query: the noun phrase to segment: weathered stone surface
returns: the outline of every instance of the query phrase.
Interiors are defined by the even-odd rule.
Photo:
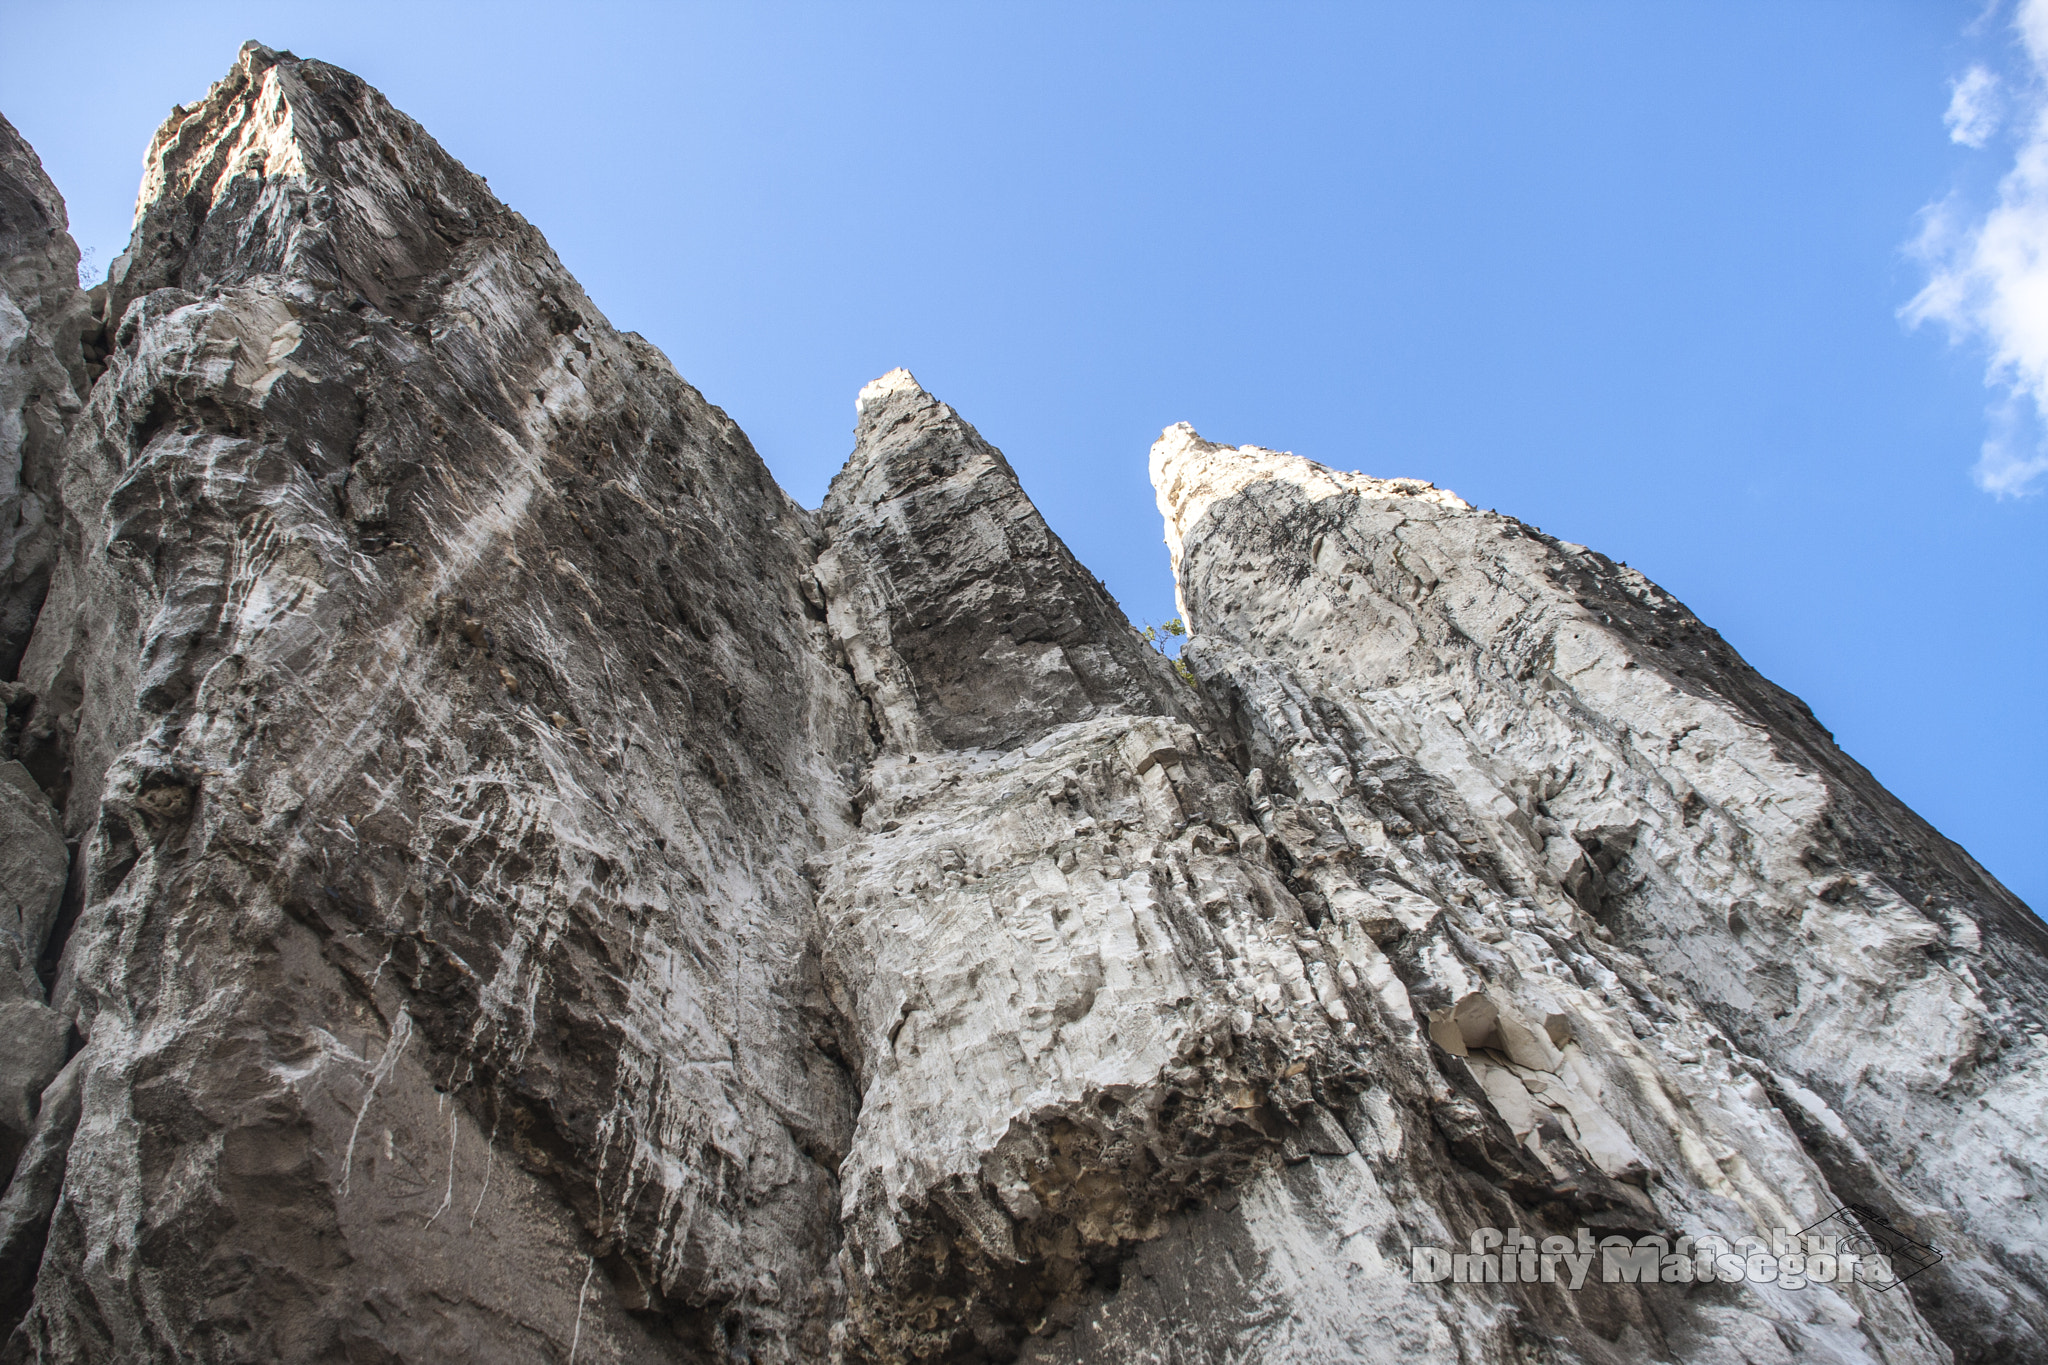
[[[71,858],[57,816],[34,774],[13,759],[34,696],[13,683],[58,562],[61,452],[99,366],[99,325],[78,282],[79,251],[68,233],[65,207],[36,155],[5,118],[0,118],[0,712],[5,712],[0,731],[0,1174],[25,1166],[0,1209],[0,1326],[20,1316],[61,1170],[61,1145],[56,1174],[36,1167],[30,1147],[44,1092],[70,1055],[71,1021],[48,1007],[43,958],[59,921]]]
[[[612,331],[534,231],[355,76],[252,46],[203,102],[177,114],[153,142],[135,243],[115,271],[116,347],[66,453],[69,545],[22,674],[37,700],[23,739],[66,793],[65,826],[83,842],[83,904],[56,993],[87,1039],[76,1134],[17,1356],[53,1359],[653,1360],[751,1350],[760,1359],[819,1356],[836,1315],[836,1166],[852,1127],[852,1088],[812,1040],[802,861],[850,818],[837,770],[868,748],[862,707],[801,584],[814,557],[811,520],[776,488],[743,436],[640,339]]]
[[[2048,1071],[2040,1030],[2048,994],[2048,935],[2024,906],[1844,756],[1801,703],[1759,677],[1682,606],[1634,571],[1414,481],[1369,479],[1270,451],[1212,446],[1180,426],[1153,448],[1153,470],[1194,638],[1187,657],[1293,806],[1340,827],[1360,853],[1316,873],[1316,893],[1336,918],[1389,923],[1371,892],[1384,872],[1428,893],[1438,913],[1397,923],[1382,938],[1448,1073],[1467,1067],[1510,1132],[1548,1111],[1569,1117],[1592,1164],[1623,1181],[1639,1166],[1670,1225],[1704,1232],[1711,1220],[1802,1226],[1845,1199],[1872,1205],[1949,1250],[1945,1263],[1910,1283],[1916,1311],[1961,1359],[2029,1358],[2048,1350],[2040,1213]],[[1543,1069],[1508,1033],[1482,1053],[1464,1021],[1474,990],[1519,998],[1532,1024],[1559,1007],[1596,1065]],[[1900,1350],[1870,1308],[1859,1303],[1874,1353]]]
[[[21,763],[0,760],[0,999],[16,988],[40,1001],[45,993],[37,974],[39,960],[59,915],[70,859],[58,825],[58,815]]]
[[[40,1092],[37,1116],[0,1201],[0,1304],[12,1320],[21,1318],[29,1304],[45,1247],[50,1220],[62,1191],[69,1149],[79,1116],[81,1079],[85,1058],[80,1053]]]
[[[1152,461],[1191,639],[1186,677],[1147,646],[1035,511],[1001,453],[901,370],[862,390],[853,455],[815,515],[782,495],[740,432],[638,338],[611,330],[533,229],[355,76],[257,46],[151,143],[133,243],[109,275],[104,374],[90,306],[51,285],[6,354],[38,395],[55,568],[0,730],[1,888],[6,894],[0,1076],[0,1293],[10,1361],[1859,1361],[2030,1360],[2048,1353],[2041,1160],[2048,1149],[2048,941],[2028,910],[1845,757],[1809,715],[1639,574],[1434,489],[1168,431]],[[1534,1237],[1750,1236],[1807,1224],[1854,1199],[1948,1253],[1904,1292],[1843,1285],[1413,1283],[1408,1250],[1514,1226]],[[40,272],[75,262],[53,190],[36,178]]]
[[[1215,969],[1219,935],[1250,936],[1303,976],[1283,919],[1266,924],[1286,899],[1269,865],[1235,845],[1240,834],[1256,839],[1234,769],[1206,751],[1193,721],[1216,733],[1200,695],[1142,641],[1101,587],[1047,529],[998,451],[900,369],[862,390],[856,448],[822,510],[832,540],[818,567],[829,619],[872,706],[885,747],[858,794],[862,831],[819,865],[820,949],[849,1064],[861,1089],[861,1117],[842,1175],[854,1345],[884,1358],[1010,1352],[1027,1333],[1057,1330],[1111,1283],[1128,1245],[1152,1236],[1158,1220],[1273,1151],[1312,1101],[1305,1082],[1289,1104],[1271,1102],[1246,1075],[1278,1072],[1328,1039],[1257,1034]]]
[[[43,971],[61,913],[70,864],[70,853],[59,832],[57,814],[24,767],[14,761],[0,761],[0,1172],[12,1171],[35,1130],[42,1094],[70,1056],[71,1020],[48,1006]],[[17,1299],[0,1285],[0,1312]]]
[[[63,201],[43,171],[39,158],[5,118],[0,116],[0,681],[12,681],[46,592],[57,553],[59,451],[90,383],[88,362],[96,357],[98,325],[78,284],[79,251],[70,237]]]
[[[880,737],[895,748],[1013,748],[1059,724],[1113,711],[1192,716],[1204,714],[1199,698],[1180,682],[1165,659],[1139,641],[1104,587],[1073,558],[1023,492],[1003,455],[900,368],[868,384],[858,397],[856,450],[832,485],[820,514],[831,539],[816,568],[832,625],[872,706]]]

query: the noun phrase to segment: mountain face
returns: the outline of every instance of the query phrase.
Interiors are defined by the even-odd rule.
[[[1151,460],[1190,639],[1179,670],[1151,649],[1037,513],[1001,453],[900,369],[861,391],[854,454],[815,513],[782,494],[741,431],[638,336],[614,332],[532,228],[356,76],[249,44],[226,77],[152,140],[130,249],[88,296],[57,194],[12,128],[0,123],[0,631],[6,718],[1,784],[0,1308],[6,1361],[2027,1361],[2048,1358],[2048,935],[2029,910],[1846,757],[1809,713],[1639,573],[1438,490],[1167,430]],[[1814,1225],[1847,1232],[1879,1274],[1794,1285],[1787,1238]],[[1427,1272],[1418,1247],[1491,1254],[1492,1282]]]

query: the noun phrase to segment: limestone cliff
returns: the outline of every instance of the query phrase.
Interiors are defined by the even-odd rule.
[[[249,44],[228,76],[151,141],[131,246],[93,297],[77,291],[62,206],[26,147],[0,126],[9,621],[22,618],[0,775],[1,1005],[18,1044],[0,1071],[0,1292],[9,1361],[2026,1360],[2047,1356],[2048,938],[2029,910],[1844,756],[1810,715],[1640,574],[1432,488],[1168,430],[1152,466],[1191,639],[1183,673],[1150,649],[1037,513],[1001,453],[902,370],[861,391],[854,453],[817,513],[787,499],[736,427],[638,337],[613,331],[533,229],[356,76]],[[1411,1247],[1458,1246],[1485,1226],[1565,1239],[1742,1237],[1807,1226],[1852,1202],[1943,1253],[1908,1283],[1418,1283]]]
[[[50,998],[83,1038],[73,1118],[45,1103],[46,1126],[76,1125],[16,1352],[38,1359],[558,1359],[573,1348],[642,1361],[739,1348],[757,1334],[791,1355],[821,1355],[836,1309],[836,1178],[857,1096],[816,1040],[825,1014],[806,946],[805,857],[849,828],[842,769],[870,751],[864,708],[805,590],[818,534],[733,427],[641,340],[608,327],[534,231],[355,76],[251,46],[204,100],[173,117],[152,143],[133,246],[111,271],[112,352],[65,454],[67,547],[19,679],[36,698],[20,744],[78,845],[77,912]]]

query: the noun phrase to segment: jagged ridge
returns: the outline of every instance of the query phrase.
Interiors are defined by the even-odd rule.
[[[23,332],[0,366],[17,482],[6,621],[32,616],[0,762],[0,881],[16,907],[0,1004],[24,1044],[0,1076],[0,1136],[19,1157],[0,1209],[5,1359],[1679,1359],[2026,1360],[2048,1340],[2038,1222],[2048,944],[2028,910],[1845,757],[1806,712],[1643,576],[1414,480],[1379,480],[1172,427],[1152,452],[1196,684],[1151,651],[1034,509],[1004,456],[902,370],[862,390],[853,456],[815,515],[784,497],[740,432],[637,337],[613,332],[533,230],[358,77],[250,44],[223,81],[152,140],[132,246],[92,298],[76,291],[60,199],[0,127],[0,277]],[[1950,1253],[1910,1288],[1410,1283],[1407,1247],[1462,1244],[1474,1226],[1671,1238],[1800,1226],[1854,1198]]]

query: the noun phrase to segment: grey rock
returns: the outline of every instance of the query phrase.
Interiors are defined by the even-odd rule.
[[[38,1098],[67,1059],[70,1020],[48,1007],[39,968],[61,910],[70,861],[53,809],[22,764],[0,761],[0,1038],[6,1041],[0,1048],[0,1171],[12,1170],[33,1128]]]
[[[532,228],[356,76],[252,44],[201,102],[177,109],[150,146],[135,237],[101,289],[25,308],[20,375],[77,349],[70,409],[45,385],[49,585],[0,732],[0,881],[10,898],[0,1023],[17,1047],[0,1067],[0,1292],[9,1361],[1680,1360],[1691,1362],[2023,1360],[2044,1354],[2045,941],[2030,911],[1845,757],[1810,715],[1640,574],[1436,490],[1169,430],[1152,459],[1190,639],[1183,673],[1151,649],[1037,513],[1001,452],[901,370],[862,390],[853,454],[817,514],[783,496],[739,430],[638,337],[611,329]],[[1410,1247],[1462,1248],[1486,1225],[1544,1237],[1769,1237],[1854,1201],[1946,1253],[1899,1293],[1862,1284],[1414,1283]],[[41,266],[65,263],[61,205],[40,181]]]
[[[66,452],[66,557],[23,668],[36,754],[58,753],[65,826],[81,843],[83,904],[56,991],[89,1043],[77,1131],[16,1355],[47,1360],[654,1360],[751,1350],[758,1359],[818,1358],[838,1311],[835,1167],[852,1129],[852,1087],[815,1041],[803,861],[849,822],[837,770],[869,750],[863,707],[802,584],[813,559],[813,521],[778,490],[741,433],[638,338],[612,330],[534,231],[377,94],[348,73],[251,45],[203,102],[177,113],[152,145],[136,238],[111,282],[115,345]]]
[[[1203,714],[1200,700],[1135,633],[1104,587],[1073,558],[1023,492],[1005,458],[949,407],[927,393],[900,368],[872,382],[859,393],[856,450],[830,488],[820,515],[831,541],[816,567],[834,629],[873,708],[880,733],[894,748],[1013,748],[1059,724],[1113,712],[1194,716]]]
[[[40,1000],[25,993],[0,999],[0,1037],[6,1040],[4,1052],[0,1052],[0,1167],[12,1172],[35,1127],[41,1096],[68,1058],[71,1022]]]
[[[1542,1132],[1545,1111],[1571,1117],[1580,1149],[1610,1177],[1648,1171],[1660,1216],[1701,1231],[1713,1220],[1803,1226],[1845,1201],[1872,1206],[1947,1251],[1946,1261],[1909,1283],[1915,1321],[1887,1322],[1858,1305],[1873,1357],[1938,1337],[1961,1359],[2031,1358],[2048,1350],[2048,1270],[2037,1235],[2048,1059],[2039,1041],[2048,993],[2048,933],[2024,905],[1841,752],[1803,704],[1757,675],[1716,635],[1639,573],[1417,481],[1371,479],[1261,448],[1213,446],[1182,425],[1153,447],[1153,474],[1193,638],[1186,654],[1211,694],[1228,699],[1251,756],[1291,804],[1335,821],[1365,857],[1322,867],[1298,839],[1289,848],[1338,919],[1390,922],[1354,895],[1385,870],[1443,906],[1433,927],[1408,919],[1384,941],[1446,1073],[1469,1069],[1508,1130]]]
[[[872,770],[865,833],[837,851],[819,879],[826,978],[861,1095],[860,1119],[842,1172],[853,1328],[882,1358],[939,1357],[962,1350],[1006,1354],[1021,1339],[1072,1323],[1115,1280],[1117,1263],[1181,1207],[1252,1173],[1305,1124],[1327,1146],[1307,1084],[1275,1094],[1270,1083],[1286,1075],[1342,1076],[1357,1069],[1336,1028],[1307,1002],[1332,963],[1296,948],[1306,927],[1270,863],[1238,857],[1231,826],[1250,827],[1241,782],[1186,724],[1164,717],[1109,716],[1055,727],[1023,748],[884,756]]]
[[[37,976],[38,963],[60,912],[70,858],[58,824],[58,815],[27,771],[18,761],[0,761],[0,999],[15,991],[41,1000],[44,990]]]
[[[12,1321],[19,1321],[28,1306],[48,1237],[49,1225],[61,1195],[69,1150],[80,1112],[82,1076],[89,1059],[82,1053],[72,1058],[41,1092],[35,1124],[0,1202],[0,1310]]]
[[[57,551],[59,462],[63,440],[82,405],[89,381],[83,343],[99,331],[78,281],[79,251],[70,237],[63,203],[34,152],[5,118],[0,116],[0,680],[12,681],[49,585]]]

